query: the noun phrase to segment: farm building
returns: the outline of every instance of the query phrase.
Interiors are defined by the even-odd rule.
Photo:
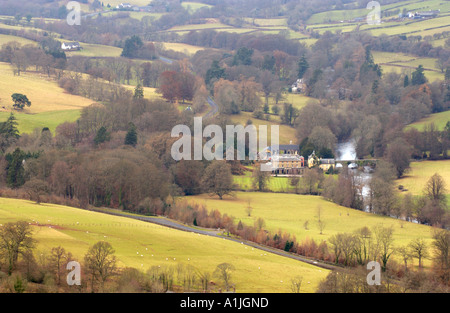
[[[336,167],[336,163],[335,159],[327,158],[320,158],[315,154],[315,150],[308,158],[308,167],[311,168],[317,166],[324,171],[328,171],[331,168],[335,169],[334,168]]]
[[[292,84],[291,88],[292,92],[296,93],[300,93],[304,92],[306,88],[306,84],[303,81],[303,79],[297,79],[297,81],[293,84]]]
[[[77,51],[81,49],[81,46],[79,42],[63,42],[61,46],[61,49],[65,51]]]

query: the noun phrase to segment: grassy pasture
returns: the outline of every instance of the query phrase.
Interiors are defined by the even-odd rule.
[[[0,47],[4,44],[14,41],[19,43],[23,45],[31,44],[33,45],[37,45],[37,43],[31,40],[21,37],[9,35],[0,34]]]
[[[394,9],[399,9],[401,13],[403,9],[414,12],[416,11],[441,10],[441,14],[445,13],[450,12],[450,4],[448,1],[436,0],[428,0],[424,1],[412,0],[405,1],[399,2],[386,5],[381,5],[381,11],[384,11]],[[352,19],[359,17],[365,17],[371,10],[363,8],[361,9],[339,10],[332,10],[318,13],[311,16],[307,22],[307,24],[314,24],[325,23],[331,21],[337,22],[336,21]]]
[[[391,35],[409,34],[414,35],[422,35],[423,37],[427,35],[432,35],[435,33],[439,33],[444,31],[448,31],[450,27],[450,17],[447,16],[437,17],[437,18],[414,21],[410,21],[398,23],[386,23],[386,25],[382,24],[381,26],[371,25],[363,25],[360,30],[366,30],[370,32],[373,36],[378,36],[382,34]],[[392,27],[385,27],[387,26],[394,26]]]
[[[259,130],[259,125],[266,125],[268,133],[267,136],[268,143],[270,143],[271,130],[271,126],[279,125],[279,144],[289,144],[289,141],[296,142],[296,130],[292,127],[285,125],[280,125],[279,121],[279,117],[275,117],[271,114],[271,121],[261,120],[252,117],[252,113],[246,112],[242,112],[238,115],[229,115],[232,122],[236,125],[247,125],[247,121],[251,120],[253,125]]]
[[[279,26],[287,26],[287,22],[286,18],[270,18],[266,19],[262,18],[244,18],[244,22],[251,24],[252,26],[259,27]]]
[[[54,111],[44,112],[36,114],[30,114],[17,112],[13,112],[16,119],[18,123],[18,129],[21,134],[26,133],[32,133],[36,128],[41,129],[47,126],[54,135],[55,133],[56,127],[61,124],[65,122],[75,122],[79,118],[81,114],[81,110],[63,110],[61,111]],[[1,111],[0,114],[0,121],[5,121],[9,116],[11,112]]]
[[[335,234],[342,232],[352,232],[364,226],[371,228],[378,225],[386,227],[392,226],[394,230],[394,245],[397,247],[406,245],[413,239],[421,237],[429,244],[431,243],[431,227],[408,222],[402,222],[393,218],[380,216],[346,208],[325,200],[318,196],[314,196],[278,193],[242,192],[236,192],[235,197],[224,197],[224,200],[220,200],[216,197],[210,197],[206,195],[190,196],[185,198],[191,202],[205,205],[208,210],[218,209],[222,214],[227,214],[235,217],[237,221],[241,220],[243,224],[253,225],[258,217],[265,219],[266,229],[275,232],[281,230],[296,236],[298,242],[310,238],[317,240],[326,240]],[[321,218],[326,225],[321,236],[317,223],[318,217],[317,213],[320,206],[321,210]],[[252,210],[250,218],[246,211],[249,199]],[[309,221],[308,229],[304,229],[304,222]]]
[[[82,49],[78,51],[67,51],[66,53],[67,57],[79,55],[77,56],[94,57],[120,57],[122,50],[121,48],[111,46],[96,44],[80,43]],[[62,40],[60,41],[64,41],[66,40]]]
[[[258,250],[230,241],[172,229],[131,219],[62,206],[47,204],[37,205],[29,201],[0,198],[0,223],[24,220],[33,223],[34,238],[38,240],[36,253],[48,254],[51,248],[60,245],[73,254],[76,259],[81,261],[89,246],[101,240],[108,241],[114,247],[120,266],[134,267],[145,271],[152,266],[175,266],[180,263],[192,265],[202,271],[213,271],[218,264],[225,262],[232,263],[236,268],[232,280],[236,285],[236,292],[290,292],[290,279],[298,274],[303,276],[302,292],[314,292],[320,280],[326,277],[328,271],[294,260]]]
[[[374,62],[381,65],[384,73],[391,72],[402,73],[404,72],[410,74],[420,65],[423,65],[425,75],[430,82],[437,80],[444,80],[444,75],[436,66],[436,59],[427,57],[418,57],[401,53],[383,52],[375,51],[371,51],[374,58]]]
[[[181,43],[173,43],[165,42],[161,44],[163,44],[165,49],[169,50],[173,50],[179,52],[185,53],[188,55],[192,55],[199,51],[206,49],[203,47],[195,46],[187,44]]]
[[[430,161],[412,162],[410,171],[405,174],[403,178],[396,180],[396,185],[403,185],[408,191],[414,195],[422,195],[425,186],[430,177],[436,173],[442,176],[446,184],[448,190],[450,190],[450,160],[444,160],[440,161]]]
[[[65,93],[63,89],[59,87],[55,81],[49,79],[44,75],[31,72],[22,72],[20,76],[14,76],[10,65],[6,63],[0,63],[0,106],[5,107],[6,111],[12,108],[11,94],[16,93],[20,93],[25,94],[32,103],[30,107],[23,110],[24,113],[39,113],[52,111],[69,110],[78,110],[93,103],[90,99]]]
[[[204,7],[208,8],[212,8],[214,6],[202,3],[194,2],[182,2],[181,5],[191,13],[196,11]]]
[[[437,113],[433,114],[430,114],[429,116],[407,126],[405,129],[414,128],[419,129],[417,130],[422,131],[426,125],[433,123],[439,130],[443,130],[447,122],[450,121],[450,111],[446,111]]]
[[[289,183],[289,179],[286,177],[270,177],[267,188],[271,191],[276,192],[285,192],[293,190]],[[233,176],[234,182],[240,190],[253,190],[252,181],[252,172],[245,172],[245,175],[237,175]]]

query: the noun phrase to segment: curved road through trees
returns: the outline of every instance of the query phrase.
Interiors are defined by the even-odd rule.
[[[123,212],[115,212],[100,210],[95,210],[96,212],[118,216],[134,219],[167,227],[179,230],[223,239],[228,240],[270,253],[276,254],[280,256],[286,257],[306,263],[329,270],[334,270],[342,268],[332,264],[307,258],[302,256],[266,246],[260,245],[250,241],[246,241],[238,238],[225,236],[220,234],[220,230],[215,230],[189,226],[164,217],[158,217],[140,216],[132,214],[128,214]]]
[[[210,96],[207,97],[207,102],[211,108],[211,109],[202,117],[207,118],[211,117],[218,113],[219,109],[218,106]],[[170,59],[165,57],[159,56],[159,59],[164,62],[168,64],[173,64],[173,60]]]

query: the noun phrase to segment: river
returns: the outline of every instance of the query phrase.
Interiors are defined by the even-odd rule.
[[[336,161],[349,160],[357,160],[356,148],[356,144],[354,140],[350,138],[350,140],[336,144]],[[371,179],[371,167],[365,167],[363,168],[357,168],[347,169],[358,176],[361,181],[362,187],[361,194],[365,203],[367,203],[367,198],[370,192],[370,188],[369,184]],[[369,206],[365,205],[365,211],[368,211],[368,207]]]

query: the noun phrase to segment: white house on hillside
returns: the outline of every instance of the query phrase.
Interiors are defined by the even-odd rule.
[[[79,42],[63,42],[61,46],[61,49],[65,51],[76,51],[81,49],[81,46]]]

